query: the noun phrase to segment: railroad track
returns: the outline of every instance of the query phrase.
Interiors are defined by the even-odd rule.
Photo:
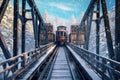
[[[66,47],[60,46],[62,47],[57,47],[53,54],[49,60],[46,64],[48,64],[44,67],[44,71],[42,71],[38,79],[39,80],[85,80],[84,76],[82,74],[74,61],[74,59],[72,59],[71,53],[69,51]]]

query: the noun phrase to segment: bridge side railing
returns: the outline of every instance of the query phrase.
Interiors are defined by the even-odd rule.
[[[0,62],[0,79],[5,80],[13,79],[18,75],[24,71],[28,68],[34,63],[44,54],[46,54],[44,53],[54,45],[54,43],[49,43],[49,44],[42,46],[44,47],[38,48],[37,49],[27,52],[23,53],[17,56],[11,58],[4,61]]]
[[[79,55],[81,56],[79,57],[82,57],[90,66],[99,76],[100,74],[100,78],[101,76],[103,80],[113,80],[117,79],[115,78],[120,79],[120,71],[116,70],[119,69],[120,69],[120,63],[114,60],[109,59],[105,57],[103,57],[94,53],[91,52],[87,50],[81,48],[75,45],[71,44],[69,44],[72,49]]]

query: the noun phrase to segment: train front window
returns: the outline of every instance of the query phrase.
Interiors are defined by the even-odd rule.
[[[60,34],[62,33],[58,32],[58,36],[62,35]]]
[[[62,32],[62,36],[64,36],[64,32]]]
[[[61,36],[61,32],[59,32],[59,36]]]
[[[66,36],[66,33],[61,31],[62,32],[58,32],[58,36]]]
[[[66,33],[64,31],[64,36],[66,36]]]
[[[63,36],[63,32],[62,31],[60,36]]]

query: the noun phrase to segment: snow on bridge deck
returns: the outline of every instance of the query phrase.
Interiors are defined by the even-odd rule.
[[[83,68],[88,74],[92,79],[93,80],[103,80],[100,78],[101,77],[97,75],[90,67],[78,54],[72,49],[68,46],[67,45],[68,48],[74,56],[75,58],[76,56],[76,58]]]

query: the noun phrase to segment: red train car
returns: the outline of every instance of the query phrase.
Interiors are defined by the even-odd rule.
[[[66,26],[59,26],[57,27],[56,36],[56,42],[58,45],[62,45],[66,44],[67,40],[67,36],[68,36],[66,28]]]

